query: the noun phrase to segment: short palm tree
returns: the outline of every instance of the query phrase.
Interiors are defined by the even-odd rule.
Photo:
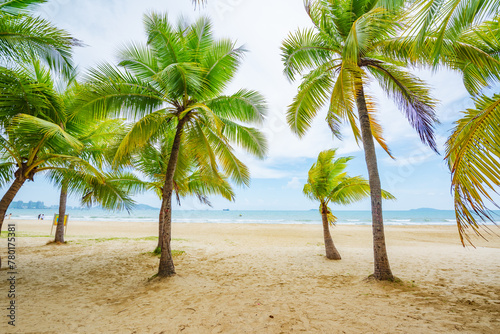
[[[116,171],[103,172],[103,169],[110,169],[107,160],[109,146],[122,131],[121,120],[107,120],[100,122],[94,122],[88,119],[84,120],[79,120],[68,117],[66,121],[65,128],[82,143],[83,147],[77,150],[69,148],[64,155],[77,157],[91,163],[92,169],[85,168],[71,161],[59,161],[48,173],[48,177],[56,186],[60,187],[59,217],[64,217],[66,213],[66,204],[68,195],[79,196],[82,205],[90,206],[98,204],[104,209],[111,210],[119,210],[124,209],[128,211],[132,210],[134,203],[130,196],[134,193],[144,190],[145,186],[132,172]],[[64,243],[64,218],[58,220],[55,237],[55,243]],[[77,130],[74,134],[72,130]]]
[[[247,123],[261,124],[265,110],[265,101],[258,92],[243,89],[231,95],[224,95],[223,91],[235,74],[245,50],[235,47],[235,43],[227,39],[216,40],[213,36],[210,20],[202,18],[191,24],[181,22],[173,26],[166,15],[151,13],[144,18],[148,40],[146,45],[132,44],[120,53],[120,69],[105,64],[90,73],[87,93],[81,97],[80,110],[89,110],[95,114],[110,115],[127,115],[136,121],[118,149],[115,162],[148,145],[151,141],[169,132],[174,133],[164,180],[161,209],[163,221],[161,243],[166,246],[162,248],[158,276],[168,276],[176,274],[170,248],[171,232],[171,202],[181,143],[186,151],[202,166],[210,166],[215,172],[218,167],[237,184],[249,184],[249,171],[234,154],[230,142],[234,142],[256,156],[263,157],[266,150],[265,139],[258,130],[240,124]]]
[[[290,80],[294,80],[297,74],[310,70],[303,77],[299,90],[287,112],[287,119],[292,131],[300,135],[304,134],[310,126],[311,122],[323,105],[329,103],[327,121],[334,134],[338,135],[341,120],[346,120],[350,125],[356,139],[362,140],[369,177],[371,196],[374,249],[374,278],[381,280],[393,280],[386,251],[382,211],[382,193],[373,138],[389,153],[388,149],[383,139],[380,126],[375,119],[376,108],[366,90],[369,80],[376,80],[399,106],[424,143],[437,150],[433,132],[433,127],[436,120],[434,109],[435,101],[430,97],[428,87],[420,80],[402,67],[404,63],[392,56],[398,53],[397,48],[387,52],[386,44],[401,32],[402,24],[399,18],[404,1],[387,1],[351,0],[335,1],[319,0],[305,2],[306,11],[314,24],[313,28],[299,30],[291,35],[283,42],[282,49],[283,60],[285,67],[284,73]]]
[[[231,201],[234,200],[234,192],[226,177],[217,173],[209,166],[199,166],[196,160],[185,151],[182,145],[179,153],[178,164],[174,176],[174,192],[180,205],[180,197],[193,196],[198,198],[200,202],[211,206],[208,195],[219,195]],[[152,142],[134,155],[132,159],[132,166],[148,179],[144,182],[148,189],[154,191],[162,201],[163,187],[165,183],[165,176],[170,156],[170,150],[175,133],[169,132],[157,142]],[[154,253],[160,253],[162,245],[160,237]],[[163,234],[162,229],[164,224],[159,224],[159,237]],[[161,211],[159,222],[163,221],[163,211]]]
[[[44,0],[0,0],[0,64],[5,65],[12,62],[26,61],[30,62],[33,57],[43,61],[51,67],[57,70],[62,70],[64,74],[69,74],[73,65],[71,59],[73,46],[82,45],[79,41],[74,38],[67,32],[56,27],[48,21],[39,17],[33,16],[31,12],[36,6],[47,1]]]
[[[32,65],[23,67],[19,66],[12,69],[0,68],[0,89],[3,93],[0,97],[0,127],[3,133],[0,138],[1,154],[1,165],[2,185],[11,182],[12,184],[0,201],[0,230],[2,225],[6,210],[23,184],[28,180],[32,181],[36,173],[56,168],[56,165],[62,161],[72,162],[86,168],[93,168],[83,159],[59,153],[71,149],[78,149],[82,148],[82,143],[60,126],[64,123],[64,109],[62,100],[54,88],[51,73],[35,61]]]
[[[353,157],[344,157],[336,158],[336,150],[333,149],[320,152],[316,161],[309,170],[307,182],[304,186],[303,191],[306,196],[312,200],[320,202],[319,210],[322,217],[323,231],[326,255],[327,259],[340,260],[341,256],[334,245],[329,228],[329,224],[333,224],[338,220],[332,213],[328,205],[331,203],[343,205],[347,205],[363,199],[369,197],[370,193],[369,181],[360,176],[350,177],[345,171],[348,162]],[[389,193],[382,190],[382,197],[386,199],[396,199]]]

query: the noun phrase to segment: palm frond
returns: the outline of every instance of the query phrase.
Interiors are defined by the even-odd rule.
[[[15,170],[15,163],[11,162],[8,162],[0,161],[0,187],[1,187],[10,182],[13,178]]]
[[[500,95],[496,94],[492,97],[482,96],[475,99],[475,108],[467,110],[461,119],[457,121],[452,134],[446,144],[447,159],[452,175],[452,190],[458,227],[462,243],[468,242],[473,244],[466,230],[470,227],[476,234],[480,234],[478,221],[495,221],[487,203],[499,208],[493,199],[492,194],[498,193],[500,182]]]
[[[421,140],[436,152],[438,151],[434,136],[434,124],[438,121],[434,109],[436,103],[430,96],[429,89],[421,80],[407,72],[387,63],[383,64],[375,61],[367,61],[369,71],[378,81],[390,98],[391,96],[402,109],[409,122],[419,135]]]
[[[268,148],[266,139],[261,132],[255,129],[255,128],[243,126],[231,121],[227,120],[223,120],[224,126],[222,133],[225,136],[231,141],[235,143],[248,152],[261,159],[265,157]]]
[[[334,83],[331,72],[333,68],[332,64],[328,63],[319,68],[312,71],[307,75],[305,76],[303,81],[299,87],[298,92],[291,105],[288,106],[287,115],[287,121],[292,131],[300,136],[303,136],[311,125],[313,119],[321,107],[325,104]]]
[[[41,148],[43,146],[50,149],[54,152],[63,152],[71,149],[80,150],[84,145],[77,139],[67,132],[59,125],[39,118],[34,116],[23,114],[18,114],[13,120],[12,125],[9,129],[9,133],[15,137],[18,142],[31,147]]]
[[[223,95],[218,96],[215,98],[204,102],[214,113],[220,117],[227,119],[258,124],[262,124],[265,115],[267,111],[267,107],[265,99],[260,93],[252,90],[241,89],[237,92],[229,96]]]
[[[211,98],[222,93],[234,76],[241,63],[243,56],[246,51],[243,47],[236,47],[233,41],[226,39],[211,42],[211,45],[203,49],[203,54],[199,58],[200,63],[206,70],[203,76],[204,81],[203,90],[199,93],[203,99],[207,97]]]
[[[370,196],[370,188],[368,180],[359,176],[351,177],[345,172],[348,163],[353,157],[344,157],[336,158],[336,150],[327,150],[319,153],[317,161],[311,167],[308,173],[307,183],[304,185],[303,192],[308,198],[318,201],[329,210],[327,206],[329,202],[342,205],[347,205],[361,200]],[[385,199],[396,199],[389,192],[382,190],[382,197]]]
[[[111,65],[107,64],[102,64],[88,73],[86,79],[88,82],[79,93],[72,109],[78,112],[90,112],[93,117],[102,118],[114,116],[128,116],[132,118],[137,118],[161,108],[165,102],[162,95],[150,82],[134,76],[127,72],[123,72]]]
[[[6,60],[19,61],[30,61],[35,56],[42,60],[52,68],[65,74],[69,74],[73,67],[71,50],[73,46],[80,46],[81,42],[70,36],[68,32],[57,28],[45,19],[24,14],[11,15],[0,12],[0,57]]]
[[[37,7],[37,6],[46,2],[46,0],[0,0],[0,12],[3,12],[11,14],[19,14],[28,11],[30,11]]]
[[[285,66],[284,73],[287,78],[292,81],[295,80],[295,76],[305,70],[315,68],[322,65],[330,60],[333,54],[336,50],[331,49],[329,46],[324,44],[320,35],[316,34],[314,28],[299,30],[294,34],[290,34],[287,39],[283,42],[281,47],[282,59]]]

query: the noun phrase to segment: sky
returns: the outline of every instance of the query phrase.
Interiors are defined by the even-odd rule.
[[[319,204],[309,201],[302,193],[302,188],[307,179],[307,173],[321,150],[336,148],[339,155],[354,157],[347,169],[350,176],[360,175],[368,177],[362,149],[356,142],[346,126],[342,132],[343,140],[334,139],[325,122],[326,110],[320,111],[307,134],[300,139],[290,131],[285,120],[285,112],[297,91],[298,82],[290,83],[284,76],[279,46],[287,35],[298,28],[311,26],[301,0],[213,0],[204,8],[194,8],[190,0],[110,0],[106,1],[92,0],[79,1],[51,0],[37,9],[38,14],[52,21],[55,25],[68,31],[87,46],[74,50],[75,62],[83,73],[89,68],[103,62],[115,62],[115,56],[120,47],[130,42],[146,42],[142,21],[144,14],[151,11],[166,12],[173,21],[182,16],[191,21],[204,14],[212,19],[214,32],[217,37],[231,38],[248,50],[243,63],[226,92],[231,93],[243,88],[258,90],[266,97],[269,109],[266,121],[260,129],[268,138],[269,150],[266,160],[258,160],[237,149],[238,155],[250,168],[252,180],[249,188],[235,188],[236,199],[233,203],[218,197],[211,198],[213,209],[264,210],[306,210],[317,208]],[[473,106],[459,75],[449,72],[418,71],[417,74],[431,86],[433,96],[440,101],[436,111],[440,122],[436,127],[436,137],[439,147],[440,156],[421,143],[418,136],[398,109],[385,95],[384,91],[372,82],[367,90],[374,97],[379,111],[378,118],[384,129],[384,136],[396,160],[391,159],[381,148],[377,148],[378,164],[382,187],[396,196],[397,200],[384,202],[384,210],[406,210],[420,208],[453,209],[449,171],[444,160],[444,144],[462,110]],[[34,182],[26,182],[14,200],[44,201],[46,205],[58,204],[59,190],[47,182],[42,175],[37,175]],[[152,193],[135,196],[136,202],[158,207],[161,201]],[[347,206],[333,208],[343,210],[370,210],[369,199]],[[180,209],[207,209],[194,198],[185,198]],[[71,197],[67,205],[78,206],[80,200]]]

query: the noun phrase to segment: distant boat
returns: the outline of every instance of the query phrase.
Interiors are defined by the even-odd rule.
[[[228,209],[223,209],[223,211],[231,211]]]

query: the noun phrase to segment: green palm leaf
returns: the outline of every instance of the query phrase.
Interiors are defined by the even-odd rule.
[[[471,240],[467,232],[467,228],[471,228],[475,233],[479,234],[478,220],[489,221],[494,221],[492,213],[488,208],[487,202],[498,208],[490,194],[497,193],[500,185],[500,170],[498,162],[500,158],[500,95],[496,94],[492,97],[482,96],[475,99],[476,105],[474,109],[468,109],[462,118],[457,122],[452,134],[446,144],[447,159],[452,173],[452,186],[457,222],[462,243],[466,240],[472,244]]]

